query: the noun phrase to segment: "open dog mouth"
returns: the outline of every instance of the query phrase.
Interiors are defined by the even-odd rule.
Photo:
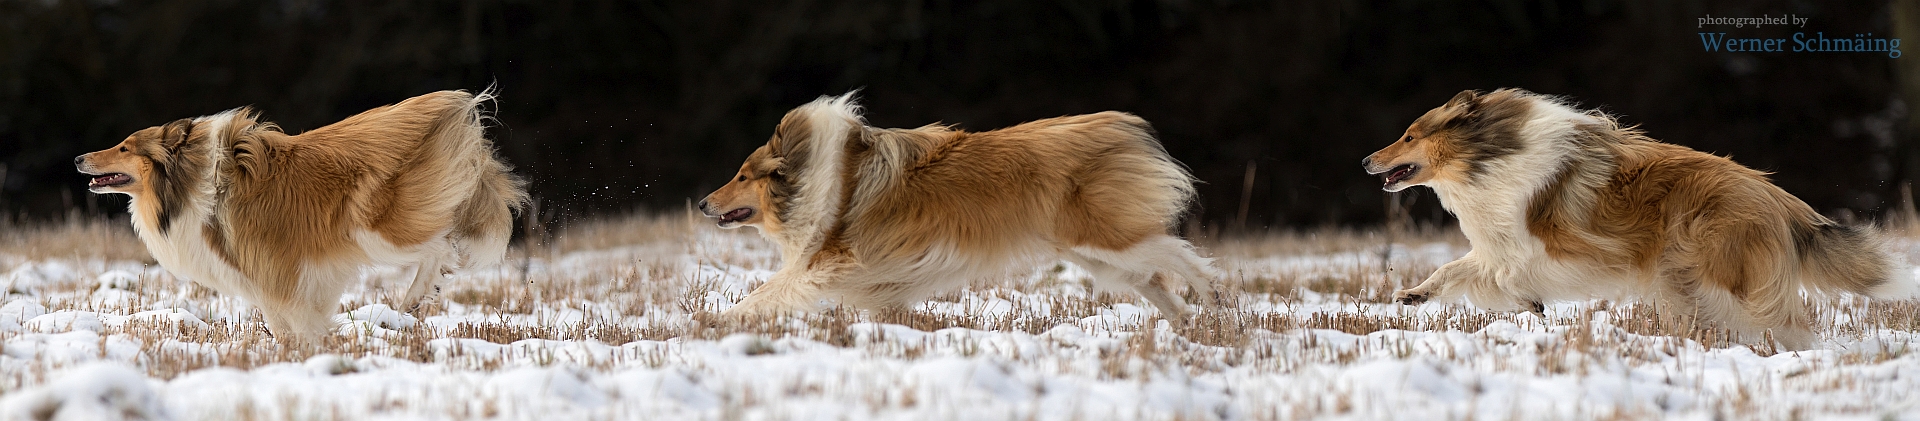
[[[1412,164],[1403,164],[1395,167],[1386,173],[1383,186],[1390,186],[1407,179],[1414,175],[1418,172],[1419,168]]]
[[[739,208],[727,212],[719,216],[718,224],[725,225],[737,223],[754,215],[754,210],[750,208]]]
[[[129,175],[122,173],[109,173],[92,178],[89,183],[89,188],[107,188],[120,187],[128,184],[133,181]]]

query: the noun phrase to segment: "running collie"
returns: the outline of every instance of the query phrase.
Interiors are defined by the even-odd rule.
[[[1428,185],[1455,216],[1473,248],[1463,257],[1441,267],[1420,285],[1396,293],[1396,301],[1409,304],[1464,296],[1475,305],[1491,309],[1541,311],[1543,301],[1600,298],[1650,297],[1665,313],[1724,328],[1748,343],[1762,343],[1768,333],[1785,348],[1807,349],[1814,340],[1800,290],[1843,291],[1885,298],[1912,297],[1915,285],[1904,264],[1897,264],[1873,229],[1838,225],[1768,181],[1764,174],[1727,159],[1654,140],[1600,112],[1576,110],[1557,98],[1512,88],[1485,94],[1467,90],[1416,120],[1396,142],[1362,160],[1367,173],[1384,175],[1384,190],[1398,191],[1413,185]]]
[[[451,268],[493,264],[503,259],[514,213],[526,199],[523,185],[495,155],[490,141],[483,136],[483,105],[492,95],[443,90],[367,111],[337,123],[297,135],[288,135],[245,106],[209,116],[182,119],[136,132],[114,147],[76,157],[78,171],[92,175],[91,192],[129,194],[133,226],[153,257],[170,272],[221,292],[242,297],[262,309],[271,333],[294,342],[305,342],[329,332],[340,295],[365,264],[417,265],[413,283],[397,304],[411,312]]]
[[[898,308],[981,279],[1063,258],[1094,273],[1096,286],[1104,290],[1133,289],[1144,296],[1177,326],[1190,311],[1176,290],[1188,286],[1207,303],[1213,301],[1209,260],[1198,256],[1189,243],[1168,233],[1194,194],[1193,177],[1164,151],[1147,122],[1128,113],[1112,112],[1044,119],[999,130],[971,133],[936,124],[908,130],[868,127],[850,94],[819,99],[788,112],[768,143],[752,153],[731,181],[699,202],[700,209],[725,229],[751,225],[781,248],[782,268],[726,313],[734,316],[816,310],[821,299],[834,299],[859,308]]]

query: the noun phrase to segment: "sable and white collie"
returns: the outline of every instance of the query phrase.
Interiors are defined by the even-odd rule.
[[[1091,272],[1101,290],[1131,289],[1140,292],[1174,324],[1182,324],[1190,309],[1176,291],[1184,285],[1208,302],[1213,301],[1209,260],[1198,256],[1189,243],[1168,233],[1194,196],[1193,177],[1164,151],[1148,122],[1127,113],[1111,112],[1039,120],[999,130],[971,133],[936,124],[908,130],[868,127],[850,94],[821,98],[786,113],[769,142],[752,153],[731,181],[699,202],[700,209],[724,228],[752,225],[781,248],[782,268],[726,313],[733,316],[815,310],[821,299],[834,299],[859,308],[897,308],[980,279],[1063,258]]]
[[[378,108],[299,135],[288,135],[246,107],[139,130],[114,147],[76,157],[78,171],[92,175],[91,192],[129,194],[133,226],[153,256],[166,270],[225,294],[238,295],[260,307],[274,335],[303,342],[328,332],[342,291],[366,264],[417,265],[413,283],[398,303],[410,312],[450,269],[498,263],[504,256],[514,212],[527,200],[523,185],[495,155],[490,141],[483,136],[484,104],[492,95],[442,90]]]
[[[1464,296],[1475,305],[1491,309],[1540,311],[1545,300],[1651,297],[1662,313],[1724,328],[1748,343],[1761,343],[1768,333],[1785,348],[1806,349],[1814,339],[1800,293],[1803,288],[1817,292],[1843,291],[1885,298],[1911,298],[1916,286],[1904,263],[1896,263],[1873,228],[1838,225],[1768,181],[1765,174],[1717,156],[1654,140],[1598,111],[1579,111],[1559,99],[1514,88],[1483,94],[1468,90],[1416,120],[1397,141],[1363,160],[1367,173],[1384,174],[1387,192],[1418,184],[1431,187],[1458,221],[1472,248],[1464,257],[1442,266],[1420,285],[1396,292],[1396,300],[1408,304]]]

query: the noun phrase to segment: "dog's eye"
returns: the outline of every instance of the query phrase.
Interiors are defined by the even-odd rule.
[[[1400,141],[1403,142],[1410,142],[1411,140],[1411,136],[1409,135],[1403,135],[1403,136]]]
[[[746,177],[743,175],[738,175],[736,181],[738,181],[742,182],[746,181]]]
[[[128,149],[125,147],[123,146],[119,148],[119,152],[128,152]]]

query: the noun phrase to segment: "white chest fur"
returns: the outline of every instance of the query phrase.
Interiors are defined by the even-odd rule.
[[[254,300],[259,291],[238,269],[227,262],[206,238],[200,224],[190,223],[202,219],[197,212],[179,217],[167,233],[162,234],[156,226],[147,226],[137,214],[133,219],[136,231],[151,254],[165,269],[175,276],[185,278],[224,294],[237,295]]]

